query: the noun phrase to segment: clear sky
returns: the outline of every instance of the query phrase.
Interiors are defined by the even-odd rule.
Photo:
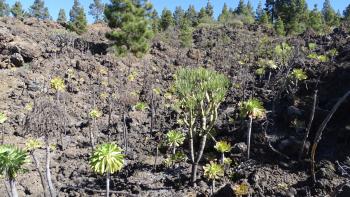
[[[190,4],[193,4],[197,10],[206,5],[207,0],[150,0],[158,11],[160,13],[163,8],[165,7],[171,10],[174,10],[176,6],[181,6],[186,10]],[[67,17],[69,17],[69,11],[73,4],[73,0],[44,0],[46,5],[49,9],[51,15],[53,19],[57,19],[59,9],[62,8],[66,10]],[[211,0],[214,7],[215,16],[219,15],[224,4],[226,2],[229,6],[234,8],[237,7],[239,0]],[[346,6],[350,4],[350,0],[331,0],[332,5],[335,10],[340,10],[342,13]],[[318,8],[321,9],[323,4],[324,0],[307,0],[308,5],[311,10],[314,4],[318,4]],[[26,10],[33,4],[34,0],[20,0],[23,6]],[[89,5],[94,1],[92,0],[80,0],[80,2],[84,7],[87,14]],[[250,0],[255,8],[260,0]],[[12,6],[16,0],[5,0]],[[88,19],[90,23],[93,21],[92,17],[88,15]],[[108,0],[101,0],[106,3],[111,2]],[[264,4],[266,0],[261,0]],[[245,0],[246,3],[249,0]]]

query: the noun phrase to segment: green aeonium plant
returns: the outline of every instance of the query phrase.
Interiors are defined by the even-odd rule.
[[[95,119],[100,118],[102,115],[103,114],[99,109],[95,108],[96,109],[92,109],[89,113],[90,118]]]
[[[0,148],[0,171],[1,175],[7,177],[10,185],[12,197],[17,197],[18,195],[16,188],[16,178],[19,173],[23,173],[27,170],[22,166],[29,162],[28,156],[26,151],[12,145],[1,145]]]
[[[198,164],[202,158],[205,147],[208,134],[211,132],[218,116],[218,109],[220,105],[224,100],[230,83],[227,77],[214,71],[203,68],[183,68],[178,70],[175,76],[175,81],[174,85],[176,98],[176,104],[179,110],[178,111],[182,117],[186,127],[188,128],[188,133],[190,152],[190,158],[192,165],[191,184],[196,185],[197,172]],[[195,147],[194,141],[198,141],[200,145],[199,147]]]
[[[288,44],[289,43],[283,42],[276,46],[274,51],[274,55],[277,59],[278,60],[284,65],[286,65],[290,58],[292,54],[293,48],[293,47]]]
[[[113,143],[106,143],[98,146],[97,146],[90,159],[90,165],[93,171],[99,174],[107,176],[106,177],[106,188],[107,196],[109,196],[109,187],[110,175],[121,170],[124,164],[124,154],[122,154],[122,150],[123,151],[120,147]]]
[[[298,81],[302,81],[307,79],[308,78],[306,72],[301,69],[296,68],[294,69],[293,70],[291,74],[293,78],[295,81],[295,85],[298,86]]]
[[[231,151],[232,147],[230,143],[226,141],[218,141],[214,147],[216,150],[222,154],[221,157],[221,164],[224,164],[225,159],[225,155],[224,154]]]
[[[145,111],[148,107],[147,103],[143,102],[137,102],[134,107],[136,109],[134,110],[141,111]]]
[[[172,149],[172,153],[174,156],[176,152],[176,148],[182,145],[185,139],[185,134],[179,131],[174,130],[170,130],[166,135],[166,141],[169,147],[170,146]]]
[[[29,139],[28,141],[27,139],[26,146],[26,150],[30,151],[29,152],[43,147],[44,145],[44,144],[41,140],[35,139]]]
[[[210,161],[210,163],[205,165],[203,168],[204,170],[204,176],[207,178],[212,181],[211,191],[212,193],[213,194],[215,190],[215,180],[221,178],[223,175],[224,177],[224,169],[222,165],[212,161]]]
[[[55,77],[50,81],[51,87],[52,88],[57,91],[60,92],[60,91],[64,91],[65,87],[65,84],[63,79],[59,77]]]
[[[258,99],[253,98],[243,102],[242,102],[239,104],[240,108],[240,115],[243,117],[248,117],[249,119],[248,129],[247,144],[247,154],[248,160],[250,157],[250,143],[251,139],[252,123],[253,119],[260,119],[265,117],[266,112],[262,104]]]

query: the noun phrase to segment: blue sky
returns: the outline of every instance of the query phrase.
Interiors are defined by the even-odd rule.
[[[158,11],[160,13],[163,8],[165,7],[171,10],[174,10],[176,6],[181,6],[185,9],[188,9],[189,4],[193,4],[197,10],[206,5],[207,0],[191,0],[193,1],[187,0],[150,0]],[[46,5],[49,9],[51,16],[56,20],[58,13],[59,9],[62,8],[66,10],[67,17],[73,4],[73,0],[44,0]],[[240,0],[211,0],[214,7],[215,16],[219,15],[223,6],[225,2],[231,7],[236,7],[239,1]],[[331,0],[332,5],[335,10],[340,10],[342,13],[346,6],[350,4],[350,0]],[[318,4],[318,8],[321,9],[324,1],[322,0],[307,0],[309,8],[313,8],[313,4]],[[20,0],[24,7],[24,9],[27,9],[33,4],[34,0]],[[87,14],[89,5],[94,1],[92,0],[80,0],[81,3],[84,7]],[[255,8],[260,0],[250,0]],[[5,0],[12,6],[16,0]],[[92,17],[88,15],[88,19],[90,23],[93,21]],[[111,2],[108,0],[101,0],[106,3]],[[264,4],[265,0],[261,0]]]

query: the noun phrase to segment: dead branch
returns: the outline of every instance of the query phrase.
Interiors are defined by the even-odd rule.
[[[340,98],[336,104],[335,104],[330,112],[320,126],[315,136],[314,141],[312,146],[311,155],[311,171],[313,182],[316,183],[315,168],[315,155],[318,143],[322,139],[322,135],[323,131],[326,127],[329,121],[330,121],[334,114],[343,102],[345,102],[348,96],[350,96],[350,89],[344,96]]]

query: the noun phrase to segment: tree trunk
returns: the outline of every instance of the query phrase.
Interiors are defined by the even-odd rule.
[[[14,179],[10,179],[9,181],[11,190],[11,193],[12,197],[18,197],[18,195],[16,187],[16,181]]]
[[[195,188],[196,184],[197,174],[198,164],[196,163],[192,163],[192,171],[191,175],[192,179],[191,180],[192,186],[194,186]]]
[[[45,178],[42,172],[41,172],[38,160],[34,153],[34,151],[33,151],[31,152],[30,153],[31,157],[32,156],[36,169],[38,172],[41,182],[43,189],[44,193],[43,191],[44,197],[45,197],[49,196],[47,194],[47,187],[45,182]]]
[[[51,179],[50,164],[50,149],[48,137],[46,137],[46,176],[47,180],[50,193],[51,197],[56,197],[56,193]]]
[[[197,157],[195,160],[195,162],[192,162],[192,181],[191,181],[193,186],[196,186],[197,174],[198,164],[202,157],[204,150],[206,142],[207,136],[207,134],[203,135],[200,145],[200,148],[198,152]]]
[[[202,157],[205,147],[207,138],[207,134],[203,135],[201,142],[199,151],[197,155],[197,158],[196,163],[198,164]]]
[[[247,145],[247,158],[250,159],[250,144],[251,140],[252,124],[252,120],[253,120],[252,116],[249,116],[249,121],[248,130]]]
[[[111,173],[107,172],[106,179],[106,197],[109,197],[110,189],[110,174]]]

